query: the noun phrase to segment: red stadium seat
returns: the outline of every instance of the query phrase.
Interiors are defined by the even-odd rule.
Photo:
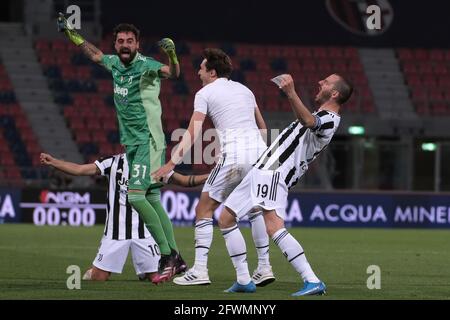
[[[444,50],[436,49],[434,49],[430,51],[429,55],[429,59],[432,61],[443,61],[445,58],[445,54]]]
[[[69,80],[76,79],[77,73],[76,75],[76,71],[74,67],[70,65],[64,65],[61,69],[61,75],[65,80]]]
[[[109,131],[117,130],[118,128],[117,120],[115,119],[110,119],[107,121],[102,122],[103,129]]]
[[[51,44],[51,49],[54,51],[66,51],[67,49],[67,43],[65,41],[61,40],[53,40],[53,42]]]
[[[252,56],[257,57],[266,56],[267,51],[266,50],[263,46],[255,45],[250,45],[251,51]]]
[[[49,42],[46,40],[40,39],[35,41],[35,49],[39,51],[48,50],[50,50]]]
[[[412,51],[409,49],[398,49],[397,53],[398,53],[399,58],[402,60],[412,60],[414,57]]]
[[[247,57],[251,56],[251,50],[250,45],[246,44],[242,44],[238,43],[240,44],[236,44],[235,48],[236,50],[236,55],[239,57],[247,58]]]
[[[443,88],[450,88],[450,75],[443,75],[445,76],[440,76],[438,82],[440,87]]]
[[[313,47],[312,49],[313,57],[316,58],[327,58],[327,50],[323,47]]]
[[[428,103],[424,102],[417,102],[416,105],[416,110],[418,114],[422,114],[424,115],[429,113],[429,110]]]
[[[21,176],[19,168],[13,164],[14,165],[8,165],[6,169],[6,173],[5,175],[8,179],[15,180],[21,180]]]
[[[345,48],[344,49],[344,55],[346,58],[350,58],[357,59],[359,60],[359,56],[358,51],[356,48],[352,47],[347,47]]]
[[[443,102],[445,101],[444,98],[442,91],[441,91],[438,89],[432,89],[429,94],[429,97],[430,101],[435,102]]]
[[[0,159],[0,164],[3,166],[12,166],[16,163],[15,162],[12,156],[8,153],[3,153],[1,158]]]
[[[71,57],[69,55],[65,54],[60,54],[62,55],[58,55],[55,60],[57,65],[64,66],[70,66],[71,64]],[[74,72],[76,71],[75,69]]]
[[[407,74],[415,74],[419,71],[417,71],[416,63],[413,62],[403,63],[403,71]]]
[[[37,141],[32,142],[34,143],[27,143],[26,147],[29,154],[34,153],[39,153],[43,150],[42,149],[37,143]]]
[[[100,130],[101,128],[101,126],[100,121],[96,118],[87,118],[86,124],[86,128],[89,130]]]
[[[297,56],[296,48],[293,46],[284,46],[286,47],[282,47],[281,50],[280,56],[285,58],[287,59],[296,58]]]
[[[90,101],[89,97],[85,94],[74,94],[72,95],[73,99],[73,104],[76,109],[78,109],[85,106],[88,107],[90,106]]]
[[[9,147],[6,141],[2,140],[0,140],[0,154],[10,152]],[[0,155],[1,158],[4,155]]]
[[[126,152],[125,151],[125,150],[123,146],[119,144],[115,144],[117,145],[113,145],[113,148],[114,154],[118,154]]]
[[[80,66],[76,69],[76,73],[77,79],[82,80],[86,80],[91,79],[91,68],[87,66]]]
[[[423,49],[415,49],[413,53],[414,57],[416,60],[420,60],[424,61],[428,59],[429,55],[427,50]]]
[[[437,84],[437,82],[435,76],[431,74],[427,74],[427,75],[421,78],[423,79],[422,83],[425,87],[432,88],[436,86]]]
[[[338,61],[334,61],[333,69],[337,72],[342,73],[347,71],[347,64],[342,60],[336,60]]]
[[[76,131],[76,142],[79,144],[87,143],[91,141],[91,140],[90,136],[88,132],[84,130],[80,130],[82,131]]]
[[[280,57],[282,51],[280,46],[267,46],[266,49],[266,54],[267,56],[272,58],[275,57]]]
[[[101,144],[107,143],[107,138],[103,129],[98,129],[91,131],[91,140],[100,145]]]
[[[99,152],[100,156],[107,156],[115,154],[114,147],[109,143],[103,143],[99,144]]]
[[[444,75],[448,74],[448,70],[446,65],[440,63],[435,65],[434,64],[433,70],[435,75]]]
[[[412,88],[411,95],[412,93],[412,99],[415,101],[426,101],[427,99],[427,94],[425,90],[424,90],[420,87],[414,87],[416,88]]]
[[[79,130],[83,130],[87,127],[86,126],[84,122],[81,118],[73,118],[69,124],[69,125],[71,129],[76,131]]]
[[[332,72],[333,69],[330,62],[327,60],[319,60],[317,64],[317,69],[318,71],[322,71],[327,72],[327,73]]]
[[[419,65],[419,73],[424,74],[432,74],[433,72],[433,70],[432,65],[427,62],[424,62]]]
[[[413,86],[419,86],[423,83],[421,81],[421,77],[417,75],[412,75],[406,78],[408,85]]]
[[[446,104],[443,102],[432,103],[432,108],[431,110],[434,115],[445,115],[449,113],[449,111]]]

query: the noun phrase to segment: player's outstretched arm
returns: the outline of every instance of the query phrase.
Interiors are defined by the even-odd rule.
[[[191,147],[197,139],[200,134],[202,129],[202,125],[205,119],[206,115],[198,111],[194,111],[190,121],[190,123],[180,142],[176,147],[176,149],[173,153],[171,159],[163,166],[151,174],[153,178],[158,181],[163,177],[173,170],[175,166],[181,162],[185,154]]]
[[[60,12],[57,20],[58,32],[64,32],[68,39],[76,45],[80,47],[83,53],[92,61],[97,63],[101,63],[103,55],[103,52],[97,48],[92,44],[88,42],[71,26],[63,14]]]
[[[195,187],[201,185],[205,183],[209,175],[208,174],[198,175],[184,175],[180,173],[174,172],[173,171],[167,181],[168,184],[172,184],[185,187]]]
[[[285,74],[280,77],[280,86],[279,84],[280,89],[284,91],[287,96],[295,114],[297,118],[304,127],[312,128],[316,126],[316,119],[308,109],[303,103],[300,98],[297,94],[295,90],[294,83],[292,76],[288,74]]]
[[[104,55],[103,52],[92,44],[86,41],[84,41],[83,44],[80,45],[80,47],[83,53],[92,61],[100,64]]]
[[[258,106],[256,106],[255,109],[255,117],[256,123],[258,127],[262,137],[266,144],[267,142],[267,127],[263,117]]]
[[[58,170],[71,175],[78,176],[91,176],[95,175],[100,174],[100,170],[98,168],[94,163],[81,165],[75,163],[62,160],[52,157],[50,154],[42,153],[41,152],[40,157],[41,164],[46,165],[53,167]]]
[[[168,57],[169,65],[164,65],[160,70],[160,75],[165,78],[178,78],[180,74],[180,67],[178,59],[176,54],[174,41],[169,38],[164,38],[158,42],[158,44]]]
[[[260,130],[264,130],[268,128],[267,127],[263,117],[258,106],[256,106],[255,109],[255,118],[257,125]]]

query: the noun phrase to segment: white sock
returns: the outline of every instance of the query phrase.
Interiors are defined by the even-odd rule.
[[[270,266],[269,255],[269,237],[267,233],[262,211],[260,211],[249,215],[249,220],[251,224],[252,235],[253,239],[256,249],[258,257],[258,268],[262,267],[266,267]]]
[[[194,265],[196,270],[207,271],[208,254],[212,242],[213,236],[213,219],[209,218],[205,218],[197,221],[195,225],[195,260]]]
[[[314,273],[310,265],[307,260],[305,255],[303,249],[297,240],[284,228],[282,228],[273,234],[272,238],[276,245],[280,248],[284,255],[291,264],[300,275],[304,281],[316,283],[320,281]]]
[[[237,225],[229,228],[221,229],[222,234],[223,234],[228,252],[231,258],[236,271],[237,279],[237,283],[244,285],[248,284],[251,280],[248,268],[246,246],[245,241]]]

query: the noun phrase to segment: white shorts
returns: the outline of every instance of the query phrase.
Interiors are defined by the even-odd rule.
[[[153,238],[121,240],[114,240],[103,237],[96,257],[93,263],[94,266],[105,271],[116,273],[122,273],[123,267],[127,258],[129,250],[131,250],[133,264],[137,275],[138,274],[156,272],[157,270],[160,257],[159,249]]]
[[[215,167],[210,173],[206,182],[204,185],[202,192],[206,192],[209,193],[209,197],[221,203],[225,200],[241,181],[252,168],[252,164],[234,163],[227,163],[224,159],[226,158],[221,158],[218,163]]]
[[[288,191],[286,184],[282,181],[280,173],[272,170],[263,170],[256,168],[252,168],[242,181],[229,196],[225,202],[224,205],[233,211],[240,220],[249,213],[249,212],[262,209],[267,210],[275,210],[277,215],[285,221]]]

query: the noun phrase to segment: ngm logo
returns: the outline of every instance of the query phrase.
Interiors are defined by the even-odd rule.
[[[60,203],[68,204],[66,203],[73,204],[90,204],[90,193],[86,193],[82,194],[75,192],[51,192],[47,190],[42,190],[40,196],[40,203],[53,203],[62,204]]]
[[[114,93],[120,95],[124,97],[128,95],[128,90],[127,88],[123,88],[116,85],[115,85],[114,89]]]

